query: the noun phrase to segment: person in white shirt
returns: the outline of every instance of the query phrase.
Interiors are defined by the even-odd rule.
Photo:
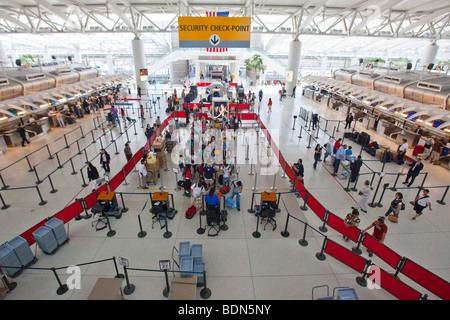
[[[147,174],[146,163],[145,159],[141,159],[141,161],[137,168],[140,180],[140,184],[141,188],[146,189],[148,189],[147,184]]]
[[[360,210],[367,214],[367,207],[369,198],[371,191],[370,181],[368,180],[367,179],[364,183],[364,188],[361,190],[360,190],[358,194],[362,197],[360,199],[354,208],[353,206],[352,209],[356,209],[357,210],[362,209]]]
[[[416,213],[417,214],[410,219],[414,220],[421,215],[423,210],[428,206],[430,211],[432,211],[431,204],[431,200],[429,196],[429,190],[427,189],[423,189],[421,197],[419,194],[416,198],[414,204],[414,209]]]
[[[191,206],[194,205],[195,205],[198,210],[201,206],[201,204],[202,196],[206,189],[206,185],[203,180],[200,180],[199,183],[193,184],[191,187]]]
[[[403,139],[403,144],[398,148],[397,159],[397,164],[402,165],[404,162],[403,158],[405,155],[409,147],[409,146],[406,139]]]

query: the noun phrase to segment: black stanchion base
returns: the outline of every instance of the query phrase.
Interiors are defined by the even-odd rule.
[[[382,207],[384,206],[380,203],[377,203],[376,206],[381,208]]]
[[[323,232],[327,232],[329,230],[324,226],[320,226],[318,229]]]
[[[47,159],[51,160],[55,158],[54,157],[50,157]]]
[[[68,286],[64,284],[65,285],[62,285],[58,288],[56,292],[58,295],[62,295],[66,293],[68,290]]]
[[[200,294],[201,298],[205,299],[209,299],[211,297],[211,293],[212,294],[210,289],[208,288],[203,288],[200,292]]]
[[[77,173],[78,172],[74,171],[70,174],[72,175],[76,175]]]
[[[147,234],[147,232],[143,231],[142,231],[138,233],[138,237],[140,238],[144,238]]]
[[[321,261],[324,261],[326,258],[326,256],[322,253],[316,253],[316,258]]]
[[[260,238],[261,234],[260,232],[256,231],[252,233],[252,236],[255,238]]]
[[[164,288],[163,292],[163,296],[167,298],[169,295],[169,289],[168,288]]]
[[[1,206],[1,210],[5,210],[9,208],[10,206],[11,205],[8,204],[4,205],[2,208]]]
[[[369,204],[367,205],[373,208],[377,206],[377,205],[373,203],[371,203]]]
[[[308,241],[304,239],[300,239],[299,242],[300,245],[306,247],[308,245]]]
[[[350,188],[350,190],[354,192],[358,191],[358,189],[356,188]]]
[[[118,274],[113,278],[118,278],[122,279],[125,278],[124,274]]]
[[[254,214],[255,212],[256,211],[252,209],[248,209],[248,213],[250,213]]]
[[[89,185],[86,184],[82,184],[83,189],[85,187]]]
[[[80,215],[77,215],[74,219],[77,221],[81,220],[82,219],[84,218]]]
[[[395,188],[391,188],[392,191],[397,191],[397,189]]]
[[[446,205],[446,203],[444,201],[438,200],[436,202],[442,205]]]
[[[348,192],[352,189],[349,188],[344,188],[345,191]]]
[[[15,282],[8,282],[8,286],[7,286],[9,291],[13,291],[17,286],[17,283]]]
[[[355,247],[351,249],[353,253],[358,254],[356,255],[361,255],[362,252],[359,248]]]
[[[222,225],[218,228],[222,231],[227,231],[229,227],[226,225]]]
[[[278,208],[274,211],[277,213],[281,212],[281,209]]]
[[[45,205],[46,203],[47,205],[47,201],[43,200],[45,201],[42,201],[38,204],[41,206]]]
[[[197,230],[197,234],[204,234],[206,230],[207,229],[202,228],[198,228]]]
[[[300,207],[302,211],[307,211],[308,209],[308,207],[306,206],[302,206]]]
[[[165,239],[171,238],[172,236],[172,232],[168,231],[164,233],[163,236]]]
[[[135,285],[131,284],[130,284],[126,286],[125,286],[123,290],[123,292],[125,295],[129,295],[133,293],[135,290]]]
[[[107,234],[108,237],[113,237],[116,233],[116,231],[114,230],[110,230]]]
[[[367,287],[367,280],[362,277],[358,277],[357,276],[356,281],[359,285],[363,287]]]
[[[123,208],[122,209],[122,213],[127,212],[129,209],[125,207]]]
[[[84,219],[88,219],[92,217],[92,215],[90,214],[86,214],[84,217]]]
[[[58,190],[57,189],[53,189],[49,192],[52,194],[56,193]]]
[[[11,186],[8,185],[3,186],[1,189],[4,190],[9,188]]]
[[[282,231],[281,234],[283,237],[289,237],[290,235],[291,234],[287,231]]]

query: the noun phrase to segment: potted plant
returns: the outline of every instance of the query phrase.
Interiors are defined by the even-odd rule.
[[[267,67],[263,64],[263,60],[259,54],[255,54],[250,58],[245,59],[244,62],[246,68],[247,74],[248,77],[256,82],[260,79],[261,73],[262,75],[265,71]]]
[[[29,54],[25,55],[23,55],[19,57],[19,58],[21,62],[22,67],[26,68],[30,68],[33,63],[35,63],[35,61],[33,55]]]

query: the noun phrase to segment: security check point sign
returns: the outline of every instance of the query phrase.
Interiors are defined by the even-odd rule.
[[[179,46],[186,48],[250,48],[251,22],[251,17],[178,17]]]

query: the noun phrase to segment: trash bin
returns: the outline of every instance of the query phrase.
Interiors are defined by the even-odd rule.
[[[203,260],[203,248],[201,244],[193,244],[191,250],[191,255],[195,264],[197,262],[202,262]]]
[[[193,258],[191,257],[182,257],[180,260],[180,276],[183,277],[189,277],[193,275],[192,273],[193,269]]]
[[[180,261],[183,257],[188,257],[191,255],[191,251],[190,242],[188,241],[186,242],[180,242],[179,245],[179,257]]]
[[[7,244],[3,244],[0,248],[0,264],[3,271],[3,272],[12,277],[14,277],[18,275],[21,271],[22,264],[12,248]]]

